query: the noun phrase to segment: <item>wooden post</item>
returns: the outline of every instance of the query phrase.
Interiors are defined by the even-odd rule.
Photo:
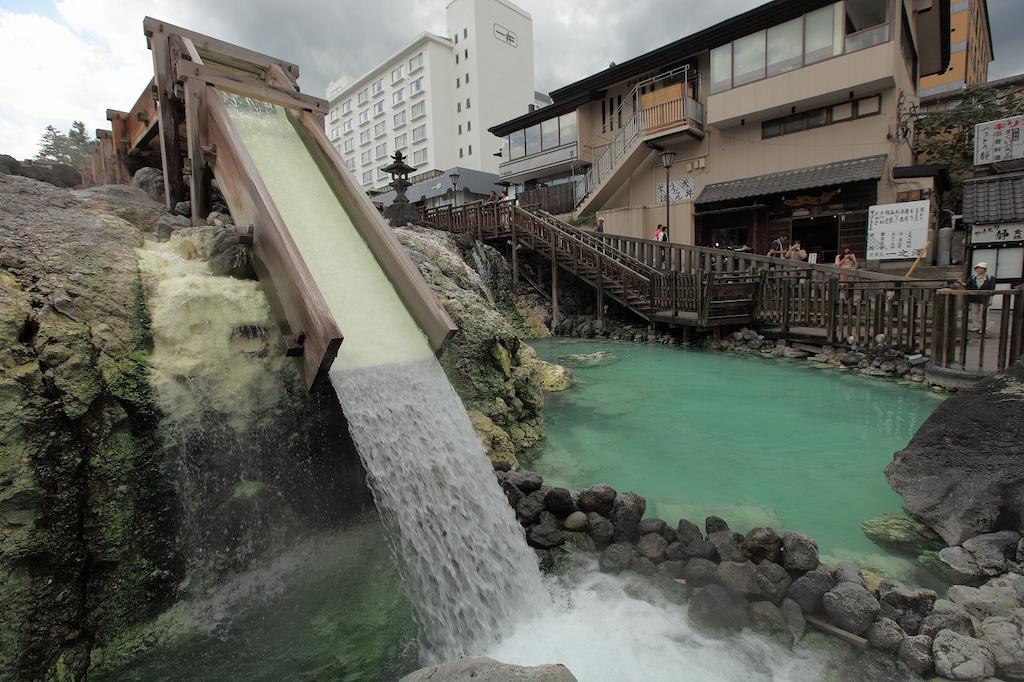
[[[782,292],[781,311],[781,319],[780,328],[781,334],[785,335],[789,333],[789,320],[790,298],[790,289],[788,280],[784,277],[779,280]]]
[[[678,317],[678,270],[671,270],[668,277],[671,288],[671,295],[672,317]]]
[[[125,120],[129,114],[108,109],[106,115],[111,124],[115,175],[118,184],[129,184],[131,179],[127,164],[127,154],[126,127]]]
[[[518,287],[519,281],[518,247],[515,221],[511,221],[510,224],[511,233],[512,253],[511,259],[512,261],[512,266],[513,288]]]
[[[550,247],[551,251],[550,255],[551,265],[552,313],[552,332],[554,333],[558,323],[558,302],[557,249],[557,233],[552,230]]]
[[[149,36],[153,58],[158,107],[160,147],[164,175],[165,203],[168,210],[173,210],[177,203],[184,200],[184,187],[182,174],[181,143],[178,128],[181,118],[174,92],[175,85],[171,70],[171,58],[168,34],[161,29]]]
[[[598,255],[597,260],[597,268],[596,283],[595,281],[597,292],[597,314],[598,320],[604,321],[604,306],[603,283],[603,262],[604,258],[602,255]]]
[[[199,225],[204,221],[210,210],[210,193],[211,186],[209,169],[204,157],[203,142],[205,135],[206,101],[207,86],[197,78],[187,78],[185,84],[186,130],[190,172],[190,196],[192,225]]]

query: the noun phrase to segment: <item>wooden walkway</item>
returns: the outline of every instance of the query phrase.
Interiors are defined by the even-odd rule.
[[[624,237],[581,230],[535,208],[518,206],[511,201],[494,204],[473,203],[462,207],[445,206],[425,211],[422,220],[442,230],[475,235],[478,239],[511,249],[513,279],[519,282],[519,249],[528,249],[549,261],[551,293],[557,292],[558,271],[570,272],[595,290],[598,315],[603,316],[606,296],[652,324],[715,330],[749,325],[780,338],[839,347],[866,346],[882,343],[931,358],[939,368],[977,374],[1002,370],[1021,356],[1024,346],[1024,285],[984,296],[1000,313],[988,313],[985,334],[969,333],[967,297],[952,281],[916,279],[860,270],[845,270],[829,265],[799,263],[747,253]],[[553,319],[557,319],[558,297],[552,294]]]

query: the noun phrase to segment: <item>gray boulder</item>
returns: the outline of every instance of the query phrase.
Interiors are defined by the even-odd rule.
[[[718,583],[733,593],[748,598],[762,596],[758,580],[757,567],[751,561],[741,562],[723,561],[717,567]]]
[[[925,551],[932,551],[940,549],[943,545],[940,536],[923,524],[902,514],[888,514],[862,522],[862,529],[866,537],[883,548],[916,556]]]
[[[750,620],[752,629],[773,636],[783,635],[782,640],[784,644],[791,645],[795,638],[789,629],[787,621],[778,606],[766,601],[755,601],[750,604],[749,609]]]
[[[738,631],[750,624],[746,601],[742,598],[734,595],[720,585],[711,584],[697,589],[693,595],[689,604],[688,613],[691,622],[698,628],[714,631]]]
[[[651,517],[642,520],[639,526],[639,530],[642,536],[653,533],[657,534],[661,534],[666,527],[667,523],[663,520],[655,517]]]
[[[683,576],[689,586],[695,587],[699,587],[711,584],[716,581],[718,576],[716,564],[710,560],[699,558],[695,558],[689,560],[685,565]]]
[[[588,527],[588,515],[581,511],[577,511],[570,514],[565,520],[563,525],[567,530],[574,531],[586,530]]]
[[[938,553],[939,560],[957,575],[958,580],[972,581],[985,575],[983,571],[976,562],[972,554],[962,547],[947,547],[940,550]]]
[[[484,657],[473,657],[458,659],[418,670],[402,678],[400,682],[437,682],[441,680],[448,682],[480,682],[484,680],[488,682],[576,682],[576,677],[562,664],[551,664],[532,667],[525,667],[502,663],[493,659]]]
[[[578,502],[580,509],[585,512],[595,512],[606,517],[610,516],[617,493],[613,487],[603,484],[599,484],[580,491]]]
[[[903,663],[914,673],[923,676],[932,670],[934,664],[932,653],[933,638],[924,635],[907,636],[901,643],[898,649],[897,657]]]
[[[642,556],[636,556],[631,559],[628,569],[642,576],[653,576],[656,572],[656,564],[647,558]]]
[[[615,529],[614,539],[618,542],[637,542],[640,538],[639,525],[646,509],[646,500],[632,491],[616,495],[611,512],[611,520]]]
[[[812,571],[820,564],[818,546],[814,540],[805,534],[795,531],[788,531],[783,536],[783,566],[790,572],[803,572]]]
[[[657,562],[665,560],[668,543],[659,533],[652,532],[643,536],[637,546],[637,552],[642,556],[652,561]]]
[[[996,668],[996,673],[999,677],[1010,680],[1024,680],[1024,609],[1017,609],[1011,617],[992,617],[985,620],[981,625],[981,638],[991,651],[994,657]]]
[[[709,533],[707,537],[707,542],[711,543],[715,548],[720,561],[744,562],[746,558],[740,548],[740,544],[743,540],[743,535],[730,530],[724,530],[715,532]]]
[[[944,600],[938,600],[930,613],[924,617],[920,624],[919,633],[933,637],[943,630],[950,630],[968,636],[975,636],[975,628],[969,615],[962,609],[950,601]]]
[[[1017,363],[1003,374],[985,378],[973,387],[960,391],[940,405],[916,433],[907,448],[897,453],[885,472],[888,482],[902,497],[909,512],[939,533],[948,546],[956,546],[973,537],[996,530],[999,525],[1024,529],[1024,496],[1019,493],[1024,485],[1024,467],[1020,463],[1021,444],[1024,440],[1024,392],[1016,389],[1024,379],[1024,365]]]
[[[535,524],[539,519],[541,514],[544,510],[544,500],[545,494],[541,491],[537,490],[530,493],[521,499],[516,506],[516,513],[518,517],[523,524]]]
[[[527,531],[527,541],[530,546],[541,549],[550,549],[563,544],[564,540],[562,531],[551,525],[543,524],[539,524],[530,527]]]
[[[907,635],[899,625],[894,621],[888,618],[880,618],[870,625],[865,635],[866,638],[873,648],[888,651],[897,651]]]
[[[714,560],[718,558],[718,553],[715,545],[708,541],[703,539],[699,539],[693,541],[686,546],[685,551],[687,557]]]
[[[589,528],[589,534],[596,544],[598,548],[603,548],[609,545],[614,537],[614,527],[610,520],[603,516],[595,512],[590,512],[587,517]]]
[[[704,537],[699,528],[692,522],[682,518],[678,523],[676,530],[677,541],[685,545],[697,540],[702,540]]]
[[[806,621],[804,617],[802,609],[797,602],[789,598],[785,598],[780,605],[780,612],[783,616],[787,624],[789,630],[797,642],[801,640],[806,630]]]
[[[560,518],[564,518],[578,509],[570,491],[564,488],[553,488],[549,489],[545,497],[545,504],[547,509]]]
[[[979,640],[944,629],[935,636],[932,649],[936,674],[952,680],[974,680],[990,677],[995,674],[995,660],[993,654],[985,644]]]
[[[1021,539],[1020,533],[1010,530],[1006,530],[977,536],[963,542],[961,547],[970,553],[975,563],[983,575],[992,576],[1002,574],[1007,569],[1007,561],[1015,559],[1017,545]]]
[[[1019,605],[1018,601],[1006,594],[995,590],[988,590],[962,585],[956,585],[949,588],[947,595],[949,600],[980,621],[993,616],[1009,617]]]
[[[140,169],[133,175],[131,183],[132,185],[141,189],[154,201],[161,203],[165,201],[164,190],[164,179],[162,170],[155,168],[145,167]]]
[[[725,520],[717,516],[712,515],[705,518],[705,530],[707,535],[723,531],[729,530],[729,526]]]
[[[675,560],[668,560],[657,564],[656,569],[657,573],[666,577],[673,579],[685,579],[685,572],[686,562]]]
[[[772,528],[760,527],[749,531],[741,543],[740,547],[746,558],[755,563],[759,563],[765,560],[777,563],[781,557],[783,544],[782,540]]]
[[[674,561],[684,561],[689,558],[689,556],[686,551],[686,547],[680,542],[671,542],[668,546],[665,552],[666,559]]]
[[[507,480],[518,488],[525,494],[529,494],[540,490],[543,484],[543,479],[540,474],[534,472],[520,471],[511,471],[507,473]]]
[[[877,600],[862,586],[851,582],[841,582],[823,596],[822,601],[825,610],[834,624],[847,631],[859,635],[866,631],[874,621],[880,610],[880,606]]]
[[[633,546],[626,543],[615,543],[604,549],[599,558],[599,568],[602,572],[611,573],[617,573],[628,568],[634,555]]]
[[[780,604],[786,595],[792,583],[791,577],[780,565],[764,559],[757,565],[757,578],[759,589],[764,598],[775,604]]]
[[[883,606],[898,615],[896,619],[906,631],[917,634],[917,627],[909,628],[902,617],[912,614],[918,617],[917,622],[931,611],[937,597],[935,591],[919,588],[910,588],[897,581],[891,580],[882,580],[878,588],[879,599]]]
[[[793,581],[786,595],[799,604],[805,613],[812,614],[822,610],[822,597],[836,586],[834,579],[828,574],[818,571],[810,571]]]
[[[168,214],[164,214],[159,219],[156,226],[156,236],[161,241],[165,241],[169,240],[172,234],[179,230],[191,227],[191,221],[186,217]]]
[[[837,566],[832,572],[833,577],[837,583],[850,582],[866,588],[866,584],[863,573],[858,567],[848,562],[842,561]]]

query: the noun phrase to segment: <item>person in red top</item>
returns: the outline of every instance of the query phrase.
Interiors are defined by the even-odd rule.
[[[654,232],[653,239],[655,241],[662,241],[663,229],[662,225],[658,224]]]

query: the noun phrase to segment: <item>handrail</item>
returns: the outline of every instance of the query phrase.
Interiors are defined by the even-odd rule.
[[[533,214],[557,225],[564,231],[572,234],[603,253],[608,257],[627,263],[635,270],[648,272],[648,276],[658,273],[656,269],[631,256],[611,247],[602,240],[595,238],[591,233],[571,225],[542,209],[537,208],[530,210]]]

